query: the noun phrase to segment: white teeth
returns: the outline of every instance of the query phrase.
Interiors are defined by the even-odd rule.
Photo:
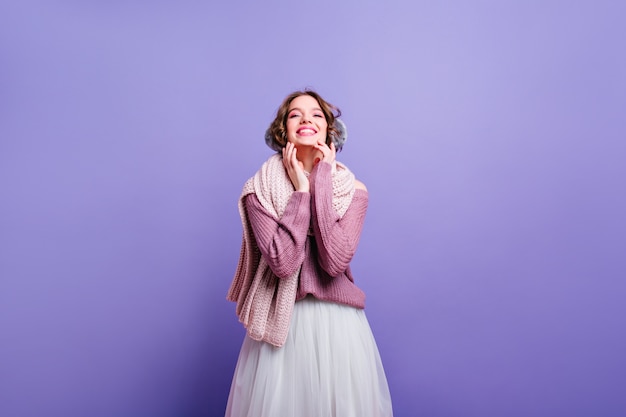
[[[312,129],[302,129],[298,132],[301,134],[313,134],[316,132]]]

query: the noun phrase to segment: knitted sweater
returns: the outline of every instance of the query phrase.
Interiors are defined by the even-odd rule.
[[[358,308],[365,308],[365,294],[355,284],[349,265],[357,247],[366,213],[368,202],[368,193],[364,190],[355,190],[353,198],[344,215],[340,217],[333,207],[332,164],[321,162],[315,166],[310,175],[310,193],[293,192],[281,217],[277,218],[265,209],[255,194],[249,194],[245,200],[245,208],[260,252],[274,274],[280,279],[288,278],[300,269],[296,300],[300,300],[310,294],[319,299],[348,305]]]

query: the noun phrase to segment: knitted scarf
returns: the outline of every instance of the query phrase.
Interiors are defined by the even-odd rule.
[[[296,295],[301,266],[292,276],[280,279],[274,275],[258,249],[244,205],[245,197],[253,192],[267,211],[278,219],[281,217],[294,190],[293,186],[284,167],[281,154],[275,154],[267,160],[256,174],[245,183],[238,204],[243,227],[243,237],[239,261],[234,278],[227,295],[227,299],[237,303],[236,313],[252,339],[267,342],[278,347],[282,346],[286,340]],[[332,168],[333,207],[341,218],[346,213],[354,194],[354,176],[345,165],[335,161]]]

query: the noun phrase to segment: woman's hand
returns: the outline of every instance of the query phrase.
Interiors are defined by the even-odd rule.
[[[328,162],[332,164],[336,158],[336,149],[334,143],[331,143],[329,147],[325,142],[320,140],[314,146],[323,156],[319,159],[322,161]],[[316,158],[315,163],[320,162]]]
[[[296,191],[309,192],[310,188],[309,181],[304,172],[303,163],[297,159],[297,150],[292,142],[288,142],[282,151],[283,157],[283,164],[291,181],[294,186]]]

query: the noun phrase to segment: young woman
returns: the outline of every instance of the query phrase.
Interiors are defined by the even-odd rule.
[[[227,299],[237,303],[237,314],[247,330],[234,374],[226,411],[226,417],[392,417],[391,398],[379,353],[364,312],[365,294],[355,285],[349,264],[356,250],[368,205],[368,193],[364,184],[357,180],[347,167],[336,160],[336,152],[341,149],[346,138],[345,126],[339,119],[340,111],[312,90],[294,92],[285,98],[266,134],[266,143],[277,152],[267,160],[256,174],[245,183],[239,204],[244,232],[241,256]]]

